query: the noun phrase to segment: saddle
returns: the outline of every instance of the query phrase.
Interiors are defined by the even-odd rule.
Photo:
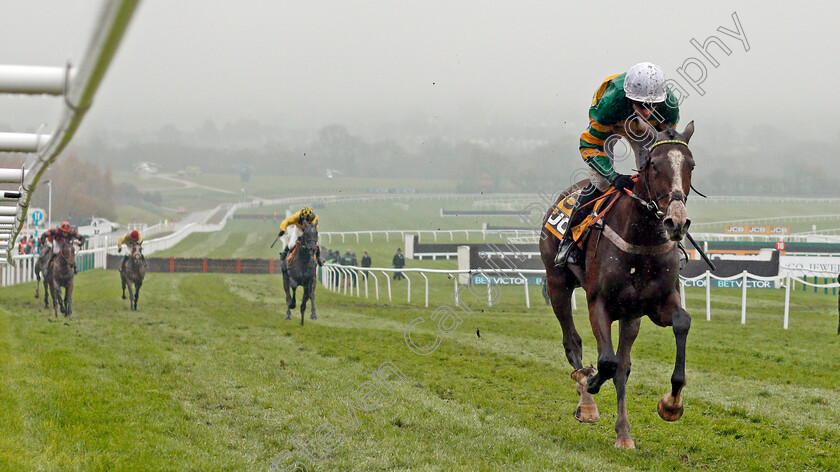
[[[293,249],[291,250],[286,258],[286,263],[287,265],[291,265],[295,257],[297,252],[300,245],[300,241],[297,241]]]
[[[612,186],[602,195],[587,205],[588,208],[581,208],[577,211],[587,211],[588,215],[581,223],[571,229],[573,238],[578,247],[583,249],[591,227],[598,225],[602,219],[612,208],[621,194]],[[579,189],[571,193],[556,204],[550,216],[545,223],[545,228],[559,239],[562,240],[568,226],[575,204],[583,189]]]

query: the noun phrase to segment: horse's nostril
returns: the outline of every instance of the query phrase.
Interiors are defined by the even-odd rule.
[[[666,218],[663,222],[664,225],[667,230],[672,231],[675,229],[675,225],[672,218]]]

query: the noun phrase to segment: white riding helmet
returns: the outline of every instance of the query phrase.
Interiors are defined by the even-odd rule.
[[[666,79],[664,73],[660,67],[650,62],[643,62],[635,65],[630,68],[626,75],[624,83],[624,90],[626,97],[637,102],[650,103],[660,103],[665,101],[667,96],[665,86]]]

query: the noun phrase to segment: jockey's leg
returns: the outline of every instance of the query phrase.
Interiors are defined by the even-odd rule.
[[[323,265],[325,261],[321,256],[321,254],[320,245],[316,245],[316,252],[315,254],[317,262],[319,266],[323,266]],[[314,310],[314,305],[313,308]]]
[[[301,233],[299,229],[296,225],[291,225],[288,232],[289,238],[288,242],[281,256],[281,260],[285,260],[290,252],[296,245]]]
[[[593,171],[590,176],[590,184],[585,187],[576,201],[568,225],[554,261],[556,265],[575,264],[579,264],[577,246],[574,241],[572,229],[583,222],[587,215],[591,214],[591,205],[584,207],[598,197],[609,188],[610,184],[605,178],[597,174]]]
[[[123,256],[120,267],[120,272],[124,272],[126,263],[129,257],[129,255],[127,254]]]

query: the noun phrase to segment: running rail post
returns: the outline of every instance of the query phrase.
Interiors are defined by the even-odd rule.
[[[374,272],[372,271],[368,271],[369,275],[371,275],[374,279],[375,290],[375,294],[376,300],[379,300],[378,280],[378,278]]]
[[[429,285],[428,278],[425,274],[424,272],[419,272],[421,276],[425,279],[425,307],[429,307]]]
[[[368,283],[367,271],[360,271],[361,275],[362,273],[364,277],[365,291],[365,297],[366,299],[369,298]]]
[[[388,292],[388,297],[390,303],[392,300],[391,281],[390,277],[388,275],[385,271],[381,271],[385,277],[387,282]]]
[[[786,282],[785,287],[785,299],[784,310],[783,329],[787,330],[789,325],[789,316],[790,300],[791,280],[791,276],[790,272],[787,272]]]
[[[745,326],[746,320],[746,309],[747,287],[747,278],[748,272],[744,269],[742,280],[742,303],[741,324]]]
[[[706,270],[706,320],[711,322],[710,305],[710,299],[711,301],[710,292],[710,288],[711,276],[710,271]]]
[[[517,272],[522,279],[525,283],[525,308],[531,308],[531,295],[528,291],[528,277],[527,277],[521,273],[523,272]]]

